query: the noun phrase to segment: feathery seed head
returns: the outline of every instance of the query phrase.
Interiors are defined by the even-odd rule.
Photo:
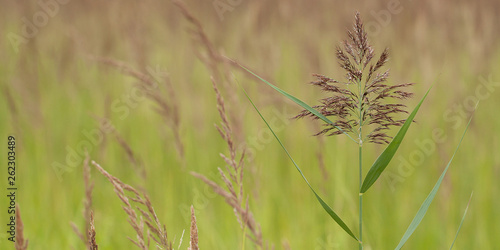
[[[364,141],[380,144],[389,143],[389,137],[385,132],[392,126],[402,126],[406,120],[398,120],[394,116],[401,113],[407,113],[405,104],[386,103],[385,100],[392,99],[402,100],[412,97],[413,93],[401,90],[415,83],[391,84],[387,83],[390,71],[378,72],[388,62],[389,52],[387,48],[382,52],[376,62],[371,62],[375,54],[374,50],[370,44],[359,13],[357,11],[353,29],[347,32],[348,40],[343,41],[341,46],[337,46],[336,55],[340,67],[346,71],[345,81],[338,81],[323,75],[313,74],[318,79],[310,83],[319,87],[324,91],[333,95],[320,100],[320,105],[314,106],[321,114],[327,117],[336,117],[332,124],[326,124],[324,129],[316,134],[336,135],[346,132],[357,135],[360,143]],[[295,118],[309,117],[315,119],[320,119],[307,110],[302,110]],[[365,135],[361,134],[363,126],[371,126],[371,132]]]

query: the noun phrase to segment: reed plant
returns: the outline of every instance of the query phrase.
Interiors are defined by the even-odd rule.
[[[331,95],[320,100],[320,104],[312,107],[262,78],[244,66],[238,65],[243,69],[252,74],[260,80],[305,109],[293,118],[303,118],[307,117],[325,122],[323,129],[316,133],[317,136],[322,135],[332,136],[337,135],[346,135],[358,148],[359,196],[358,234],[356,235],[344,221],[318,194],[306,178],[299,167],[246,92],[246,96],[286,153],[301,175],[323,208],[338,225],[351,237],[358,242],[359,249],[363,249],[363,196],[377,180],[389,164],[402,142],[419,109],[432,87],[425,94],[406,119],[397,118],[402,114],[408,114],[404,101],[414,95],[405,89],[415,84],[413,83],[390,84],[388,80],[389,76],[389,70],[381,71],[389,59],[389,51],[387,47],[374,62],[375,52],[370,43],[359,12],[356,12],[353,29],[347,32],[348,40],[343,41],[341,45],[336,48],[336,55],[340,68],[346,72],[343,80],[338,80],[319,74],[312,75],[317,79],[310,83]],[[450,160],[433,188],[421,206],[396,248],[400,249],[406,242],[421,222],[435,196],[472,120],[472,115],[460,141]],[[385,149],[375,161],[363,179],[363,145],[367,143],[387,145]],[[401,127],[393,138],[388,133],[392,127]],[[456,232],[455,240],[459,232],[460,228]],[[466,208],[462,222],[467,213]]]

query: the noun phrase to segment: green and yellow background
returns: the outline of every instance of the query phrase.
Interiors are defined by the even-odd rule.
[[[218,153],[227,153],[227,147],[212,124],[220,122],[209,71],[197,56],[204,53],[191,31],[193,27],[170,1],[123,1],[41,0],[57,4],[57,8],[45,9],[36,1],[3,1],[0,10],[0,155],[1,162],[0,249],[15,249],[7,239],[7,137],[14,134],[17,144],[17,197],[30,249],[84,249],[84,245],[71,229],[70,221],[83,228],[85,222],[82,215],[84,192],[81,161],[58,176],[57,162],[64,165],[72,149],[83,159],[81,147],[99,128],[98,117],[107,117],[138,158],[148,174],[143,180],[112,133],[95,137],[98,143],[87,144],[90,156],[109,172],[132,186],[145,188],[176,249],[184,229],[182,249],[187,247],[189,231],[189,206],[195,205],[201,249],[242,249],[243,233],[230,207],[201,181],[188,173],[196,171],[219,183],[217,168],[225,165]],[[364,249],[393,249],[451,157],[476,102],[481,100],[470,128],[440,189],[425,218],[403,249],[449,249],[470,196],[474,192],[468,212],[454,249],[498,249],[500,244],[500,205],[498,180],[500,176],[500,70],[500,3],[492,0],[466,1],[283,1],[201,1],[187,0],[186,5],[202,24],[208,37],[220,53],[242,62],[283,89],[312,105],[326,94],[307,84],[314,73],[343,78],[335,57],[335,46],[345,38],[346,30],[351,27],[355,11],[360,11],[369,33],[369,39],[379,54],[386,46],[390,48],[391,83],[415,82],[415,98],[407,102],[411,109],[431,85],[435,83],[395,157],[379,180],[364,196]],[[279,249],[285,244],[294,249],[354,249],[358,246],[322,209],[293,166],[237,86],[219,83],[235,128],[235,141],[238,146],[246,145],[253,152],[245,164],[245,191],[256,220],[261,225],[264,240]],[[230,68],[267,119],[273,121],[277,132],[313,186],[352,229],[357,232],[357,146],[342,135],[319,139],[313,136],[320,124],[309,120],[290,120],[301,109],[264,84],[248,77],[236,68]],[[92,173],[96,239],[101,249],[132,249],[136,247],[126,238],[135,236],[111,184],[93,168]],[[128,103],[122,99],[133,94],[136,80],[94,60],[92,56],[111,58],[122,61],[141,72],[159,68],[170,80],[172,88],[158,86],[165,99],[178,107],[180,126],[178,130],[185,154],[179,154],[171,121],[159,115],[150,99],[140,98]],[[385,146],[366,145],[363,165],[365,173]],[[27,21],[37,27],[26,37]],[[441,133],[440,140],[433,139],[433,133]],[[254,249],[247,239],[245,249]],[[116,107],[127,107],[128,113]]]

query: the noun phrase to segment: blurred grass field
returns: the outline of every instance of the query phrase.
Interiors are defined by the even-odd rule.
[[[22,35],[25,18],[31,20],[44,9],[36,3],[7,1],[0,10],[0,81],[2,94],[0,104],[1,157],[3,166],[0,183],[4,194],[0,200],[0,249],[13,249],[13,244],[7,240],[6,160],[8,135],[15,135],[17,144],[17,197],[30,249],[84,249],[84,245],[70,227],[71,220],[83,229],[84,220],[82,216],[84,189],[81,163],[59,177],[53,163],[65,163],[69,148],[83,152],[79,147],[100,127],[95,117],[107,117],[145,166],[148,178],[142,180],[113,135],[107,133],[101,142],[87,146],[91,157],[109,172],[132,186],[144,186],[175,247],[185,229],[182,248],[186,248],[189,238],[189,206],[194,204],[198,223],[200,249],[240,249],[244,235],[230,207],[201,181],[188,173],[196,171],[219,183],[217,168],[225,165],[218,153],[227,153],[227,147],[212,124],[219,122],[215,96],[210,79],[211,73],[197,57],[200,50],[189,31],[192,27],[170,1],[86,1],[68,0],[26,42],[13,47],[11,34]],[[416,82],[415,97],[408,103],[411,109],[431,85],[435,84],[398,152],[382,177],[364,197],[364,240],[366,249],[390,249],[395,247],[451,156],[476,101],[481,100],[470,128],[437,196],[425,218],[403,249],[447,249],[451,245],[471,192],[474,196],[454,249],[497,249],[500,244],[500,202],[498,198],[500,170],[500,118],[497,111],[500,104],[500,65],[499,3],[495,1],[399,1],[399,13],[388,12],[390,2],[331,1],[318,3],[295,1],[241,1],[220,17],[211,1],[189,1],[185,3],[202,23],[207,34],[218,50],[254,69],[282,88],[310,104],[325,95],[308,84],[314,72],[340,78],[342,74],[337,65],[335,49],[351,25],[355,10],[359,10],[374,34],[369,37],[377,53],[390,47],[391,82]],[[237,86],[220,86],[234,119],[239,119],[241,130],[235,139],[238,146],[246,143],[252,154],[245,166],[245,187],[255,219],[260,223],[264,239],[278,249],[287,244],[293,249],[355,249],[357,245],[323,210]],[[357,229],[357,146],[343,136],[324,138],[324,144],[313,136],[319,125],[308,120],[290,120],[301,108],[233,68],[235,75],[267,118],[273,120],[279,135],[314,187],[351,228]],[[155,112],[155,104],[147,98],[137,98],[128,103],[124,98],[133,95],[135,80],[110,67],[91,60],[88,56],[100,56],[120,60],[141,71],[158,68],[169,74],[180,115],[180,134],[185,153],[184,158],[179,155],[170,123]],[[109,181],[92,168],[94,184],[93,207],[98,244],[101,249],[134,249],[127,237],[135,237]],[[364,151],[364,174],[384,147],[369,144]],[[321,170],[318,152],[322,152],[327,174]],[[170,100],[168,88],[162,85],[158,88]],[[433,133],[441,134],[439,142],[433,139]],[[254,246],[247,239],[246,247],[251,250]]]

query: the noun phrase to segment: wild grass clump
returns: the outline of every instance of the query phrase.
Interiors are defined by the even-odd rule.
[[[221,158],[225,161],[226,165],[224,170],[219,167],[218,171],[225,187],[210,180],[203,175],[195,172],[191,172],[192,175],[200,179],[212,188],[216,193],[224,198],[227,204],[232,207],[237,220],[242,230],[246,233],[244,237],[248,237],[260,249],[266,247],[263,241],[260,225],[255,221],[253,214],[250,210],[249,205],[248,196],[245,198],[243,182],[244,172],[244,166],[245,150],[238,151],[233,140],[233,132],[227,116],[224,100],[221,95],[214,79],[212,77],[213,88],[215,92],[217,101],[217,108],[221,121],[220,125],[215,125],[216,128],[223,140],[225,141],[229,151],[229,155],[220,154]]]
[[[151,240],[155,241],[157,245],[163,249],[172,250],[172,243],[168,240],[166,226],[160,222],[148,196],[146,194],[142,194],[130,185],[124,183],[110,174],[94,161],[91,161],[92,165],[103,175],[110,181],[114,188],[115,192],[124,205],[122,207],[128,216],[128,221],[136,233],[135,240],[129,237],[126,237],[139,248],[142,249],[149,249]],[[133,203],[137,204],[136,209],[132,206]],[[127,191],[133,195],[128,195],[124,192]]]
[[[83,176],[85,188],[84,207],[83,212],[85,223],[84,234],[75,223],[71,222],[72,228],[85,245],[86,249],[97,250],[98,246],[96,239],[96,232],[94,220],[94,213],[92,209],[92,192],[94,187],[94,183],[91,179],[91,172],[90,163],[103,175],[110,181],[114,188],[115,192],[124,205],[122,207],[128,216],[128,222],[136,233],[135,239],[126,237],[139,248],[144,250],[153,247],[156,249],[161,249],[174,250],[173,246],[173,242],[169,241],[165,225],[161,223],[157,215],[147,194],[143,190],[139,191],[133,187],[124,183],[116,177],[110,174],[94,161],[90,161],[90,155],[85,151],[85,158],[83,164]],[[191,249],[198,249],[198,233],[195,215],[193,210],[191,216],[191,240],[190,245]],[[182,244],[182,235],[179,241],[179,250]],[[22,230],[22,221],[21,226],[20,230]],[[154,241],[153,245],[150,243]]]

